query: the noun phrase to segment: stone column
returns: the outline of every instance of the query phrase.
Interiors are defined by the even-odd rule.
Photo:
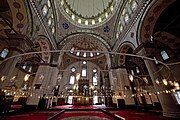
[[[117,85],[116,83],[117,87],[117,91],[121,97],[120,98],[120,99],[124,99],[127,106],[128,105],[133,105],[135,104],[133,98],[131,97],[132,95],[132,91],[128,88],[132,87],[130,86],[130,82],[128,76],[127,70],[124,68],[120,68],[116,70],[117,74]],[[126,90],[125,88],[126,85]]]
[[[38,105],[39,99],[44,94],[46,94],[47,97],[53,96],[53,90],[55,86],[57,81],[58,69],[57,67],[52,67],[48,65],[43,65],[39,66],[39,67],[35,77],[32,87],[33,88],[29,91],[32,93],[29,97],[27,101],[27,105]]]
[[[173,94],[167,93],[169,94],[165,93],[161,93],[163,94],[159,94],[158,97],[162,107],[163,111],[163,116],[169,117],[180,118],[180,109],[179,109],[177,104],[175,102],[173,96]],[[156,84],[156,83],[157,78],[160,82],[161,81],[163,77],[162,77],[161,73],[153,74],[158,70],[157,66],[154,61],[146,60],[146,59],[144,60],[150,76],[154,86],[155,91],[165,90],[169,89],[168,87],[164,85],[160,85]],[[139,53],[139,55],[143,55],[142,56],[146,55],[145,51],[143,48]]]
[[[104,83],[103,81],[104,85],[105,99],[105,105],[107,106],[111,106],[112,104],[112,94],[110,82],[109,72],[103,72],[104,80],[103,79]]]
[[[10,84],[10,80],[13,76],[13,73],[15,69],[15,67],[19,60],[20,60],[19,57],[15,57],[13,58],[8,60],[4,63],[1,64],[4,66],[1,71],[0,74],[1,78],[3,76],[5,76],[6,79],[4,80],[1,87],[3,88],[7,86],[8,86],[12,85]],[[18,54],[19,54],[17,51],[13,51],[12,56],[14,56]]]

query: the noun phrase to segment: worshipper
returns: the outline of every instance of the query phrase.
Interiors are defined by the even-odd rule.
[[[5,101],[5,92],[1,90],[0,91],[0,120],[2,116],[3,118],[3,113],[4,107],[5,103],[4,105]]]
[[[52,103],[53,99],[51,96],[48,100],[47,105],[47,109],[51,108],[52,107]]]
[[[11,105],[13,101],[13,96],[11,95],[7,95],[9,96],[5,96],[1,104],[2,104],[1,109],[1,118],[0,116],[1,119],[5,119],[7,114],[8,114],[11,107]]]
[[[45,94],[44,93],[42,98],[40,98],[38,105],[38,109],[43,110],[46,108],[46,101],[47,101],[45,97],[47,95]]]

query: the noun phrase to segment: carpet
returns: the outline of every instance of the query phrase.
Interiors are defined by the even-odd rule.
[[[56,106],[52,108],[59,109],[99,109],[108,108],[104,105],[90,105],[86,106],[74,105],[64,105],[60,106]]]
[[[102,112],[98,111],[69,111],[67,112],[66,112],[61,115],[57,118],[55,119],[58,120],[113,120],[113,118],[107,115]]]
[[[31,112],[22,114],[13,115],[9,116],[7,116],[6,120],[46,120],[51,116],[52,116],[58,112],[56,111],[39,111],[35,112]]]
[[[147,113],[141,112],[134,110],[120,110],[118,111],[109,111],[112,113],[122,117],[126,119],[127,120],[169,120],[161,115],[159,115],[151,113]]]

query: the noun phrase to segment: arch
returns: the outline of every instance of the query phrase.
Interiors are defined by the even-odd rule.
[[[38,36],[35,41],[37,43],[40,45],[41,51],[50,51],[51,47],[51,46],[47,37],[43,36]],[[42,54],[42,58],[45,62],[49,63],[50,61],[51,53],[45,52],[43,53]]]
[[[152,1],[150,5],[148,6],[150,6],[144,14],[141,19],[143,19],[143,20],[142,24],[141,21],[138,26],[138,39],[137,44],[140,44],[145,42],[150,41],[151,37],[152,36],[155,24],[157,21],[162,12],[171,4],[176,1],[174,0],[157,0],[159,1],[153,0],[155,1]]]
[[[102,51],[111,51],[111,47],[110,46],[103,37],[93,32],[84,30],[85,31],[78,31],[70,34],[63,38],[62,42],[60,42],[58,43],[60,48],[58,48],[63,50],[68,48],[66,48],[68,44],[73,44],[70,42],[74,42],[72,40],[73,37],[81,36],[82,35],[86,35],[95,39],[94,41],[95,41],[99,44],[100,44]],[[110,62],[111,64],[109,54],[105,54],[108,66],[110,67],[110,65],[111,67]],[[59,58],[59,62],[60,61],[60,57],[61,59],[63,55],[63,53],[62,53]],[[69,47],[68,50],[70,50]]]
[[[133,43],[126,41],[127,42],[123,42],[120,46],[117,52],[122,53],[127,53],[130,48],[133,50],[135,50],[135,47]],[[120,66],[124,65],[126,57],[125,55],[119,55],[115,57],[117,58],[116,61],[117,59],[116,63],[119,67]]]
[[[106,48],[107,50],[105,51],[111,51],[111,47],[110,46],[107,42],[106,39],[99,34],[89,30],[78,30],[80,31],[76,31],[72,32],[63,38],[58,44],[60,47],[62,45],[63,47],[65,43],[70,42],[66,40],[69,38],[71,38],[78,35],[86,34],[94,37],[98,39],[99,41],[99,43],[100,41],[102,45],[103,44]],[[58,49],[63,49],[61,47]]]

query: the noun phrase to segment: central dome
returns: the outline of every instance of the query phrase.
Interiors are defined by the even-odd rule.
[[[103,23],[107,20],[111,18],[117,7],[117,1],[115,0],[60,0],[60,7],[63,13],[70,21],[76,25],[85,26],[83,27],[92,26],[96,26]]]
[[[112,0],[65,0],[65,1],[69,7],[71,11],[75,12],[78,15],[84,18],[93,18],[101,14],[105,11],[111,6],[112,2]]]

